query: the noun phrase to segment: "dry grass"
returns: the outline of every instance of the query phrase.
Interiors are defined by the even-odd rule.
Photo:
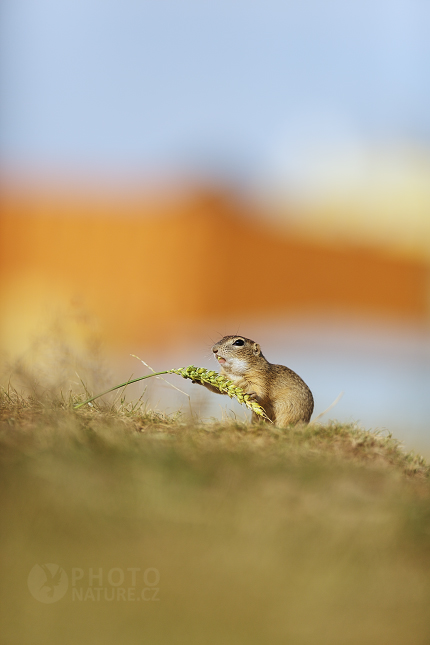
[[[233,422],[195,423],[150,412],[143,403],[72,410],[75,397],[22,396],[11,388],[0,396],[0,420],[2,530],[1,534],[3,642],[10,644],[140,643],[238,644],[423,644],[429,642],[430,558],[429,466],[419,457],[404,452],[394,438],[336,424],[282,430],[269,425],[252,426]],[[104,572],[102,587],[113,590],[106,580],[109,570],[116,568],[126,572],[124,587],[130,588],[130,568],[159,570],[159,601],[93,600],[89,588],[89,569]],[[71,587],[62,599],[50,605],[37,602],[27,590],[27,575],[36,563],[58,563],[70,577],[73,567],[85,571],[79,583],[88,600],[73,600]],[[138,573],[137,590],[144,585]]]

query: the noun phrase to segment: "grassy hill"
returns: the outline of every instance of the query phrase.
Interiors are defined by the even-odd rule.
[[[3,642],[10,644],[170,644],[358,644],[424,644],[430,641],[430,508],[429,467],[422,458],[404,452],[394,438],[339,424],[285,429],[228,422],[201,423],[180,418],[166,418],[140,407],[70,409],[69,401],[24,398],[11,390],[2,392],[0,438],[2,523],[1,527]],[[32,567],[48,563],[60,565],[64,595],[56,602],[40,602],[32,596],[26,582]]]

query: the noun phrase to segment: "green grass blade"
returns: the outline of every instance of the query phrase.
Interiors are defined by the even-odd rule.
[[[87,400],[78,404],[74,405],[74,409],[77,409],[89,403],[102,396],[120,388],[125,387],[130,384],[149,378],[160,375],[169,373],[171,371],[170,370],[164,371],[155,373],[129,380],[123,383],[98,394]]]

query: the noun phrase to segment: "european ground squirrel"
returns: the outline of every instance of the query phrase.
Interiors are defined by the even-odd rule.
[[[285,366],[269,363],[263,355],[259,344],[242,336],[225,336],[211,348],[221,367],[220,373],[246,392],[251,395],[254,400],[263,407],[270,420],[278,427],[283,427],[293,424],[309,422],[314,408],[313,396],[309,388],[301,378],[293,371]],[[206,388],[216,393],[221,392],[209,384],[204,384]],[[253,412],[253,420],[260,419]]]

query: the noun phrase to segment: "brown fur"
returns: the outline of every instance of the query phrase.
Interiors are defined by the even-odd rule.
[[[227,361],[221,365],[220,373],[232,381],[253,397],[264,409],[266,413],[276,426],[283,427],[293,424],[309,422],[314,408],[314,403],[311,391],[301,378],[293,371],[285,366],[269,363],[262,353],[259,345],[253,341],[241,336],[225,336],[212,347],[215,357]],[[245,342],[243,346],[236,346],[232,344],[237,340]],[[217,389],[205,384],[207,388],[219,394]],[[253,420],[260,419],[253,412]]]

